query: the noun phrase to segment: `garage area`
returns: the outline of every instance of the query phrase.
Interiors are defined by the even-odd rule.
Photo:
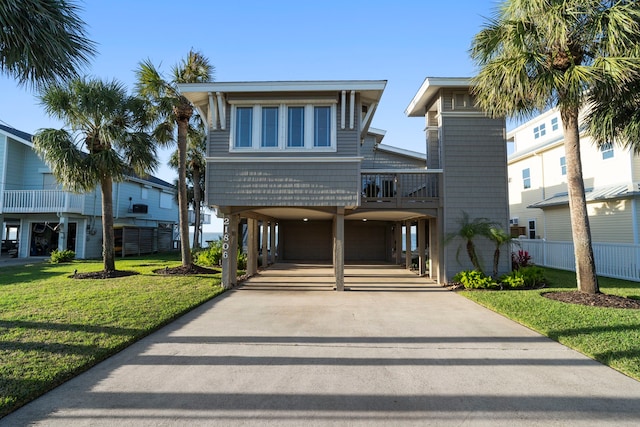
[[[311,261],[332,262],[333,246],[333,222],[325,220],[308,221],[292,220],[279,222],[280,256],[281,261]],[[346,220],[345,225],[345,261],[387,262],[391,260],[393,243],[392,223],[384,221],[376,221]]]

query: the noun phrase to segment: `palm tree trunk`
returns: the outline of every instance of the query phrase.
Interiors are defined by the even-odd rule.
[[[178,155],[179,159],[178,170],[178,192],[179,218],[181,249],[182,266],[192,266],[191,251],[189,241],[188,201],[186,183],[186,159],[187,143],[188,119],[178,113],[179,120],[177,120],[178,130],[177,141],[178,139]]]
[[[473,241],[469,239],[466,244],[466,250],[472,264],[476,270],[482,272],[482,270],[477,255]]]
[[[195,217],[194,226],[194,237],[193,248],[200,248],[200,220],[201,222],[200,213],[201,200],[200,183],[200,171],[197,165],[193,169],[192,173],[193,173],[194,208],[194,219]]]
[[[561,115],[563,124],[565,153],[567,166],[567,176],[569,203],[576,268],[576,277],[578,290],[585,293],[594,294],[599,293],[599,287],[596,274],[591,237],[584,187],[580,150],[578,107],[566,107],[561,109]]]
[[[112,180],[111,176],[105,175],[101,178],[102,208],[103,242],[103,256],[104,272],[111,272],[115,271],[114,236],[113,206],[112,185],[113,180]]]

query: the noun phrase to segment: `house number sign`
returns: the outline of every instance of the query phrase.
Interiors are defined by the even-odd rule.
[[[222,258],[227,260],[229,256],[228,252],[229,248],[229,226],[230,220],[227,216],[223,220],[223,233],[222,254]]]

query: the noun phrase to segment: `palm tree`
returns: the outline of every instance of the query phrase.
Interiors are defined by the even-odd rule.
[[[194,238],[192,248],[200,248],[200,225],[201,217],[200,212],[202,205],[202,196],[205,186],[205,175],[206,163],[205,159],[206,147],[206,136],[203,128],[198,129],[190,128],[187,138],[186,169],[186,174],[187,182],[190,186],[187,189],[189,203],[193,206],[195,215],[194,222]],[[172,168],[177,169],[179,162],[179,155],[178,151],[174,151],[170,157],[169,164]]]
[[[0,71],[16,79],[21,84],[32,84],[39,88],[51,83],[76,77],[78,68],[87,64],[90,57],[95,54],[95,44],[86,38],[84,24],[77,14],[79,9],[72,0],[1,0],[0,5]]]
[[[504,230],[502,228],[491,226],[488,231],[488,235],[487,236],[495,245],[493,260],[493,278],[497,278],[498,274],[499,263],[501,247],[508,243],[512,240],[511,236]]]
[[[640,5],[634,0],[508,0],[501,5],[495,15],[475,37],[472,44],[471,56],[480,67],[480,71],[473,81],[477,104],[491,116],[513,116],[526,117],[551,107],[558,107],[563,125],[570,212],[575,255],[577,284],[580,291],[593,294],[599,292],[587,213],[581,162],[578,113],[582,108],[609,102],[609,99],[595,97],[589,93],[604,84],[622,87],[634,80],[640,71],[638,40],[640,29]]]
[[[462,239],[465,243],[465,249],[471,263],[476,271],[483,272],[481,261],[477,253],[474,240],[479,237],[488,237],[493,224],[486,218],[477,218],[471,219],[468,213],[463,211],[461,217],[457,220],[459,227],[457,231],[449,234],[445,237],[445,244],[450,242],[456,238]],[[462,246],[459,246],[456,255],[458,259],[461,250]]]
[[[102,195],[103,253],[104,272],[108,275],[115,272],[112,186],[113,182],[123,180],[132,170],[140,175],[145,175],[157,166],[155,143],[149,134],[144,131],[147,120],[144,100],[127,95],[125,87],[117,81],[106,82],[96,79],[77,79],[69,82],[49,86],[40,97],[48,114],[66,123],[67,129],[40,129],[32,139],[36,150],[51,168],[54,175],[65,187],[77,192],[91,191],[99,184]]]
[[[193,264],[189,245],[188,202],[186,184],[186,167],[187,137],[192,127],[197,127],[198,116],[194,114],[194,108],[191,104],[179,91],[177,85],[183,83],[201,83],[213,81],[214,68],[204,56],[198,52],[190,51],[186,59],[172,69],[172,80],[166,80],[149,60],[141,62],[137,71],[137,92],[154,105],[154,112],[157,122],[154,135],[159,142],[166,145],[173,142],[177,130],[178,172],[178,196],[182,267],[189,267]]]

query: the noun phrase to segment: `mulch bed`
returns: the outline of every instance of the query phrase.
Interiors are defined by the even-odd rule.
[[[600,293],[596,294],[588,294],[577,291],[569,291],[565,292],[551,292],[543,293],[542,295],[547,298],[567,303],[598,307],[632,309],[640,309],[640,300],[633,299],[624,297]]]
[[[139,274],[139,273],[132,271],[115,270],[117,271],[104,271],[81,273],[77,273],[67,277],[69,278],[82,279],[106,279],[113,278],[130,276]]]
[[[183,275],[206,274],[217,274],[221,271],[215,269],[211,269],[203,267],[197,265],[183,266],[182,265],[176,267],[159,269],[152,272],[162,275]]]

